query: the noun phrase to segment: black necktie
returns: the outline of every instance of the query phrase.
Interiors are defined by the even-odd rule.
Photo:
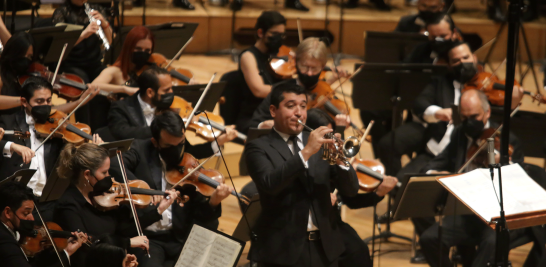
[[[295,154],[296,154],[300,152],[301,151],[300,148],[297,143],[297,138],[299,138],[295,135],[293,135],[289,137],[289,141],[292,141],[293,147],[292,151],[294,155]]]

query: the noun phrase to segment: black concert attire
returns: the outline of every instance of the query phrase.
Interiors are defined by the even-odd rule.
[[[127,97],[122,100],[117,101],[113,103],[108,114],[108,126],[113,137],[118,140],[128,139],[132,138],[139,139],[147,139],[152,137],[150,128],[147,123],[141,103],[143,101],[139,100],[139,95],[140,94],[136,93],[131,96]],[[146,110],[146,115],[156,110],[150,111]],[[148,108],[151,110],[151,107]]]
[[[399,32],[415,33],[419,33],[424,26],[425,26],[425,22],[416,14],[417,15],[409,15],[401,17],[394,31]]]
[[[63,72],[77,75],[86,83],[92,82],[101,72],[105,67],[102,63],[103,53],[101,49],[102,45],[102,41],[95,33],[76,45],[61,65],[60,72]],[[107,108],[110,104],[107,98],[101,95],[96,95],[89,103],[76,111],[76,116],[78,121],[86,123],[94,130],[106,125]],[[52,19],[53,24],[62,23],[81,25],[85,28],[89,25],[89,20],[88,16],[85,12],[84,6],[77,6],[73,4],[68,0],[53,12]],[[99,11],[106,20],[108,17],[105,8],[97,4],[89,4],[89,8]]]
[[[43,142],[44,138],[37,136],[34,126],[34,119],[23,110],[21,110],[13,114],[0,116],[0,128],[14,130],[24,132],[29,131],[32,137],[26,139],[19,139],[18,137],[7,135],[0,142],[0,148],[3,149],[3,155],[0,159],[0,181],[10,176],[15,172],[22,169],[36,169],[37,171],[30,180],[28,185],[34,192],[35,196],[40,196],[49,176],[54,168],[61,151],[64,146],[63,140],[59,138],[50,138],[41,148],[36,151],[36,156],[31,160],[30,164],[24,164],[23,159],[19,154],[10,152],[11,143],[25,146],[34,150]],[[51,221],[53,215],[54,201],[48,202],[41,202],[37,204],[46,221]],[[35,221],[39,220],[35,212]]]
[[[445,216],[442,223],[442,266],[450,266],[449,253],[449,248],[458,245],[467,245],[478,246],[472,266],[487,266],[488,261],[493,260],[494,256],[496,236],[495,231],[491,228],[475,215],[457,215],[455,216]],[[472,140],[463,132],[461,127],[457,127],[453,131],[449,145],[437,156],[424,167],[423,171],[435,170],[438,171],[448,171],[454,174],[467,161],[467,148],[471,144]],[[439,258],[440,240],[438,236],[438,225],[436,222],[432,227],[428,228],[424,233],[420,235],[420,243],[422,251],[430,266],[434,267],[439,265]],[[512,162],[517,163],[522,163],[524,158],[521,143],[515,136],[511,134],[509,142],[513,147]],[[490,128],[498,128],[497,124],[491,123]]]
[[[63,195],[58,201],[55,209],[54,220],[63,230],[73,232],[79,230],[92,236],[97,237],[103,234],[108,234],[121,237],[124,248],[130,248],[130,238],[137,236],[137,232],[135,223],[129,207],[123,204],[118,208],[107,211],[103,211],[99,210],[89,203],[87,201],[76,186],[70,185]],[[139,215],[139,221],[142,227],[144,228],[161,219],[162,217],[157,211],[157,209],[150,209]],[[85,257],[88,251],[88,247],[84,245],[78,251],[71,256],[72,266],[85,266]]]
[[[408,56],[404,59],[404,63],[423,64],[433,64],[435,60],[438,56],[437,52],[433,50],[432,43],[433,42],[426,42],[415,46]]]
[[[248,258],[264,266],[338,266],[337,262],[339,257],[345,250],[340,232],[336,225],[336,216],[331,204],[330,194],[333,190],[331,183],[332,181],[342,195],[355,196],[358,190],[358,183],[355,171],[352,167],[346,168],[330,165],[322,159],[320,151],[309,158],[308,162],[304,162],[300,152],[308,140],[309,133],[305,131],[296,136],[291,137],[274,129],[267,135],[254,140],[246,144],[244,151],[250,176],[257,186],[260,196],[262,211],[253,229],[256,235],[253,239]]]
[[[246,134],[250,126],[250,121],[256,108],[259,106],[263,99],[255,96],[250,89],[244,79],[244,75],[239,64],[238,72],[242,80],[241,86],[243,86],[241,98],[241,108],[237,117],[236,124],[236,128],[241,132]],[[271,85],[283,80],[277,78],[270,70],[269,61],[269,55],[262,53],[259,49],[254,46],[252,46],[241,53],[241,55],[247,51],[255,57],[260,75],[262,77],[264,84]]]
[[[206,228],[216,230],[219,224],[218,219],[221,215],[221,204],[213,208],[209,203],[209,199],[195,191],[194,187],[182,188],[183,194],[189,194],[190,200],[181,207],[176,202],[160,216],[161,220],[147,227],[143,226],[144,234],[150,239],[150,258],[146,257],[138,261],[145,267],[164,266],[164,262],[176,262],[193,225],[197,224]],[[139,179],[144,181],[153,189],[165,191],[171,187],[164,178],[166,170],[157,149],[150,140],[134,140],[131,149],[123,154],[123,161],[125,165],[127,176],[129,180]],[[193,146],[186,142],[184,151],[194,155],[197,159],[213,156],[213,150],[209,143]],[[113,158],[110,170],[110,174],[116,177],[122,177],[117,159]],[[152,206],[143,210],[146,211],[151,209],[156,210],[157,206]]]
[[[0,257],[1,261],[0,265],[12,267],[12,266],[23,267],[58,267],[62,266],[56,253],[51,249],[44,250],[32,258],[27,258],[17,241],[21,238],[18,233],[13,231],[7,227],[4,223],[0,222]],[[59,254],[65,265],[63,266],[70,266],[68,263],[68,257],[65,251],[61,250]]]

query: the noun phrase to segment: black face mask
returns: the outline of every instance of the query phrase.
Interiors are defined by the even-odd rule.
[[[113,183],[112,178],[114,177],[110,176],[106,176],[101,180],[96,183],[95,184],[93,187],[93,192],[92,190],[93,195],[101,195],[106,192],[111,188]]]
[[[282,34],[277,34],[267,37],[267,41],[265,44],[268,50],[269,55],[270,54],[274,54],[276,55],[279,51],[280,47],[282,46],[283,36]]]
[[[297,70],[298,80],[300,81],[305,88],[305,89],[309,89],[313,87],[319,82],[320,72],[318,74],[311,76],[301,73],[298,68]]]
[[[16,225],[13,221],[12,223],[14,227],[16,227],[17,228],[13,230],[18,231],[20,235],[25,236],[33,236],[35,232],[34,231],[34,221],[32,220],[26,220],[19,218],[14,212],[14,214],[19,220],[19,227],[14,226]]]
[[[175,167],[179,165],[183,157],[184,145],[184,143],[182,143],[178,145],[165,148],[160,148],[158,153],[162,156],[161,157],[167,166],[167,168],[170,168]]]
[[[439,55],[446,53],[453,43],[454,42],[449,39],[435,38],[435,40],[431,41],[430,42],[432,51],[436,52]]]
[[[36,106],[32,107],[31,111],[31,115],[34,119],[36,123],[45,123],[49,118],[51,111],[51,106],[49,105],[39,105],[41,106]]]
[[[157,109],[162,110],[169,109],[172,104],[174,100],[174,93],[166,93],[162,95],[159,98],[155,97],[152,99],[152,103]]]
[[[28,73],[29,67],[31,63],[31,60],[25,57],[20,57],[22,58],[14,59],[11,63],[11,65],[16,75],[23,75]]]
[[[483,121],[472,119],[466,119],[462,124],[462,129],[465,134],[469,137],[475,140],[480,137],[480,136],[483,131],[485,126],[483,122]]]
[[[132,59],[132,63],[134,63],[135,64],[137,69],[139,69],[145,65],[147,64],[149,57],[150,59],[151,54],[147,52],[141,51],[136,51],[138,52],[133,52]]]
[[[419,11],[418,13],[418,17],[420,18],[426,23],[432,22],[435,18],[441,14],[441,12],[436,12],[430,11],[426,10],[428,11]]]
[[[477,69],[473,62],[464,62],[452,67],[452,70],[454,79],[464,84],[472,79],[477,73]]]

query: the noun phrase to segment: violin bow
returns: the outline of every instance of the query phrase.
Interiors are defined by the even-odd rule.
[[[482,140],[477,150],[465,163],[457,172],[457,174],[459,174],[463,172],[466,168],[477,156],[482,150],[486,148],[487,144],[487,142],[486,140]],[[501,124],[490,137],[491,138],[492,137],[500,131],[502,130],[503,125]],[[519,111],[519,107],[521,106],[519,106],[515,108],[510,115],[510,117],[512,117]]]
[[[348,77],[341,82],[337,82],[340,84],[338,86],[329,93],[321,98],[312,108],[316,108],[323,105],[326,101],[331,95],[333,96],[341,86],[342,84],[351,79],[357,74],[361,71],[364,65],[361,65],[360,67]]]
[[[128,185],[128,179],[126,175],[126,172],[121,153],[121,151],[117,149],[116,154],[120,167],[125,189],[128,196],[129,201],[131,210],[135,223],[137,231],[138,236],[144,236],[137,214],[132,198],[132,194]],[[147,251],[147,255],[149,258],[151,257],[148,249]]]
[[[360,140],[360,146],[365,140],[365,139],[371,130],[372,126],[373,128],[374,120],[371,120],[365,130],[365,131]],[[351,165],[354,162],[355,158],[354,156],[350,161]],[[359,150],[359,155],[362,160],[361,150]]]
[[[35,201],[33,201],[34,207],[36,211],[41,222],[42,223],[46,233],[46,235],[51,243],[58,258],[62,266],[63,267],[65,267],[64,263],[60,255],[57,247],[44,220],[39,210],[37,205],[36,205]]]
[[[55,84],[55,80],[57,76],[61,63],[68,45],[66,42],[63,47],[57,64],[56,69],[53,75],[53,78],[51,82],[52,86]]]
[[[303,40],[302,28],[301,27],[300,19],[298,16],[296,23],[297,21],[297,26],[299,41],[300,44]]]
[[[195,168],[193,169],[185,176],[171,187],[172,188],[174,188],[191,176],[192,174],[198,170],[207,162],[212,158],[216,155],[214,155],[208,158],[200,164]]]
[[[175,60],[180,56],[187,46],[193,39],[193,35],[184,45],[170,61],[164,68],[164,69],[168,69]]]
[[[198,101],[189,116],[186,122],[185,127],[187,129],[193,118],[195,113],[195,111],[197,111],[205,97],[209,90],[213,81],[215,78],[217,74],[216,71],[212,76],[210,80],[207,85]]]

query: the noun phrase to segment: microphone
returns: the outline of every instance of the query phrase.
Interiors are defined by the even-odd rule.
[[[488,164],[491,166],[496,164],[495,157],[495,155],[494,138],[488,138],[487,140],[488,150],[487,148],[488,154]]]
[[[195,112],[194,110],[194,115],[198,115],[205,112],[205,111],[196,110]]]

